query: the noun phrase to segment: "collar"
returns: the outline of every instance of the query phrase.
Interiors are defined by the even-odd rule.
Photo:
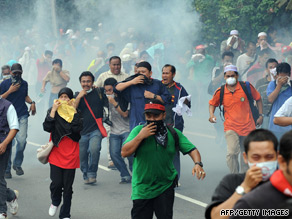
[[[227,84],[225,84],[224,94],[225,93],[233,93],[227,88]],[[234,92],[235,92],[235,91],[240,89],[240,85],[238,80],[237,83],[238,84],[236,84]]]
[[[283,173],[281,170],[276,170],[273,175],[270,177],[270,181],[273,186],[279,191],[285,195],[288,196],[292,197],[292,185],[288,182]]]

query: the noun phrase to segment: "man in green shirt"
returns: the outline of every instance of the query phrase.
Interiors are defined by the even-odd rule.
[[[158,219],[165,219],[172,218],[173,213],[174,189],[177,183],[177,172],[173,164],[173,161],[176,150],[180,150],[183,154],[189,154],[195,164],[192,170],[192,174],[197,176],[198,179],[204,179],[206,174],[202,167],[201,157],[199,152],[195,146],[178,130],[168,128],[163,121],[166,115],[164,106],[158,99],[151,99],[145,106],[145,112],[146,124],[137,126],[132,130],[124,144],[121,153],[124,158],[134,154],[132,181],[132,194],[133,206],[131,214],[133,219],[151,219],[154,211]]]

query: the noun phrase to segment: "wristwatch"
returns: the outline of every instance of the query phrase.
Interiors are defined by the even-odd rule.
[[[242,186],[238,186],[235,191],[236,191],[237,194],[242,195],[246,194],[243,187]]]
[[[28,104],[35,104],[35,101],[33,101]]]
[[[260,114],[258,115],[264,117],[265,115],[264,114]]]
[[[195,166],[197,164],[202,167],[203,167],[203,163],[201,162],[195,162]]]
[[[157,97],[156,93],[154,96],[154,99],[158,98]]]

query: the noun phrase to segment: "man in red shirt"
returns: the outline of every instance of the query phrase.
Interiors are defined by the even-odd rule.
[[[224,108],[224,115],[225,119],[224,124],[224,128],[225,136],[227,144],[227,165],[232,173],[239,173],[239,167],[238,156],[241,152],[240,160],[241,172],[245,172],[249,167],[244,163],[242,155],[243,149],[243,144],[244,137],[248,135],[250,132],[256,128],[252,113],[250,107],[248,98],[245,93],[238,81],[238,74],[237,67],[233,65],[229,65],[224,68],[224,79],[226,80],[226,84],[224,88],[224,94],[222,104]],[[209,121],[212,123],[216,123],[216,118],[214,115],[215,108],[219,106],[220,102],[220,97],[221,87],[216,90],[216,91],[212,98],[209,102],[209,110],[210,116]],[[263,120],[262,109],[262,102],[261,97],[258,91],[250,84],[250,88],[252,97],[256,101],[260,116],[258,120],[256,121],[256,125],[261,125]]]

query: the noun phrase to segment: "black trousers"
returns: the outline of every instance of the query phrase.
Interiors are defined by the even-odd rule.
[[[131,213],[132,219],[152,219],[153,217],[153,213],[155,213],[155,216],[159,219],[172,219],[173,215],[174,193],[174,188],[176,184],[176,180],[169,188],[160,195],[159,196],[152,199],[141,199],[133,200],[133,207]]]
[[[68,217],[69,218],[71,217],[70,213],[72,196],[73,192],[72,186],[74,181],[75,175],[75,169],[64,169],[51,164],[50,165],[50,177],[52,181],[50,185],[51,196],[52,204],[55,206],[59,206],[61,202],[62,196],[62,192],[63,194],[63,204],[60,210],[60,213],[59,218],[64,218]]]

